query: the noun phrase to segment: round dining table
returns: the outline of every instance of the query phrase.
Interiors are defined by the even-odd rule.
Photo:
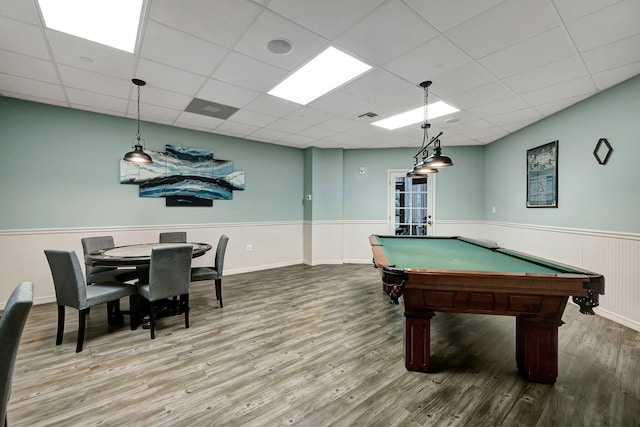
[[[100,250],[88,253],[85,257],[85,264],[90,266],[129,267],[133,266],[138,267],[148,267],[150,263],[151,253],[154,248],[173,246],[183,244],[187,244],[192,245],[193,249],[192,258],[196,258],[203,255],[212,248],[211,244],[192,242],[186,243],[150,243],[121,246]]]

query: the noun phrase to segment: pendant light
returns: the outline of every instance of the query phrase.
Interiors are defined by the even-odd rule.
[[[428,122],[428,89],[432,83],[431,81],[425,81],[420,84],[424,91],[424,121],[421,125],[423,132],[423,141],[421,147],[414,156],[414,167],[406,174],[407,178],[424,177],[429,174],[437,173],[439,168],[453,165],[452,161],[448,156],[442,156],[439,137],[444,133],[442,131],[435,137],[428,139],[428,130],[431,126]],[[434,143],[434,152],[430,157],[427,148]],[[418,159],[422,154],[422,161],[418,163]]]
[[[124,160],[130,162],[147,164],[153,162],[151,157],[143,151],[144,145],[144,141],[141,137],[140,130],[140,87],[146,85],[146,82],[142,80],[133,78],[132,81],[137,87],[137,133],[134,141],[133,150],[125,154]]]

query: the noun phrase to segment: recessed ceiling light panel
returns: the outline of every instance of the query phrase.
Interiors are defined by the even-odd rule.
[[[373,125],[385,128],[385,129],[392,130],[424,121],[425,117],[424,116],[425,108],[427,108],[428,114],[427,119],[433,119],[457,112],[460,110],[442,101],[438,101],[427,106],[429,107],[421,107],[384,119],[370,123]]]
[[[55,30],[118,49],[133,53],[135,48],[142,9],[143,0],[38,0],[44,21],[46,27]]]
[[[371,66],[331,46],[325,50],[267,93],[300,104],[305,105],[317,98],[351,80],[372,68]]]

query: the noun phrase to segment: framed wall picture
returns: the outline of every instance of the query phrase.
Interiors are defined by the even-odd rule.
[[[558,207],[558,140],[527,150],[527,208],[549,207],[554,208]]]

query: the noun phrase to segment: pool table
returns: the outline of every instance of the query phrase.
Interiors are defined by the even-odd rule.
[[[411,371],[428,372],[430,363],[430,321],[437,311],[449,312],[516,316],[516,362],[519,372],[530,381],[552,384],[556,382],[558,367],[558,327],[564,324],[561,319],[570,295],[583,314],[593,314],[593,307],[598,306],[598,294],[604,294],[604,279],[602,275],[500,247],[494,244],[462,237],[418,236],[394,236],[372,235],[370,239],[374,265],[380,271],[384,290],[390,295],[392,302],[400,303],[404,314],[404,348],[406,368]]]

